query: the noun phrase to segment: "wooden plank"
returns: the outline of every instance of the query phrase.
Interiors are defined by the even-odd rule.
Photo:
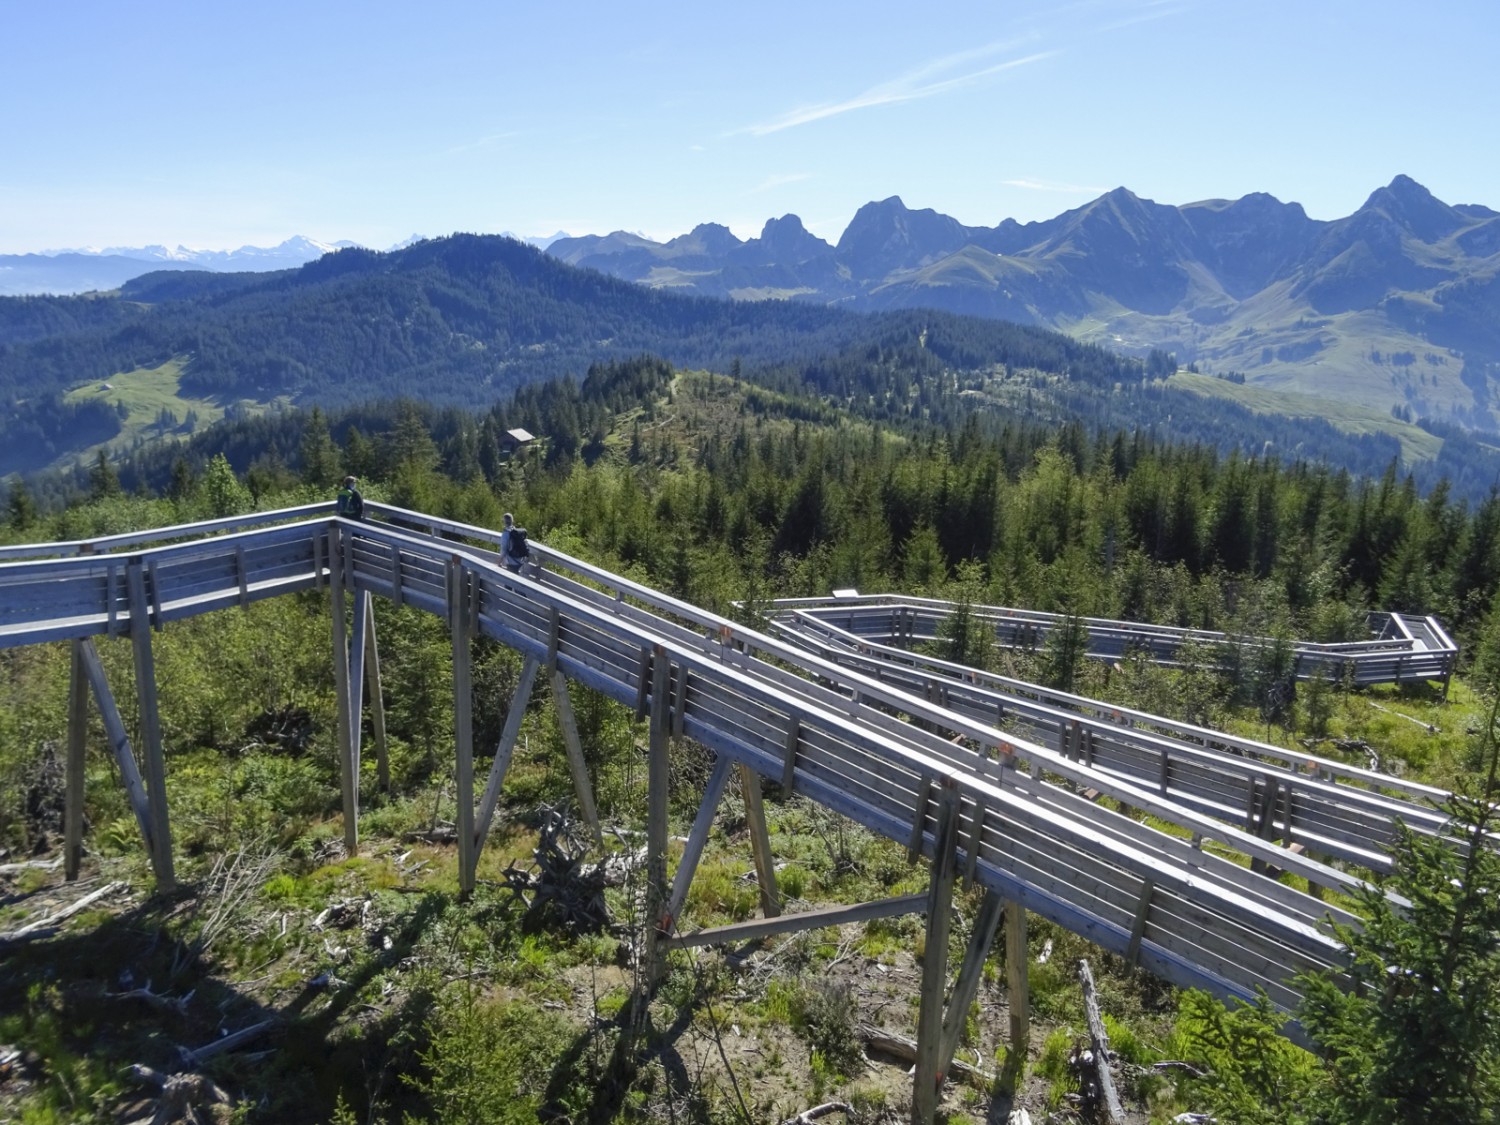
[[[242,608],[248,608],[250,603],[246,557],[244,544],[237,544],[235,550],[236,567],[239,581],[240,603]]]
[[[474,796],[472,657],[467,599],[468,587],[461,562],[455,557],[449,568],[449,620],[452,650],[454,705],[454,733],[456,753],[456,825],[458,845],[459,887],[461,897],[467,898],[472,895],[476,880],[478,856],[483,837],[476,836]]]
[[[389,791],[390,785],[388,744],[375,619],[372,599],[367,599],[365,603],[366,619],[365,642],[365,663],[367,686],[371,708],[372,730],[375,739],[377,758],[377,781],[382,790]]]
[[[666,880],[666,853],[668,837],[668,796],[670,783],[669,750],[670,721],[668,695],[671,668],[666,650],[658,643],[651,652],[652,664],[648,762],[646,896],[644,984],[653,989],[664,968],[663,949],[660,942],[664,932],[663,922],[668,895]]]
[[[551,675],[551,684],[555,708],[581,813],[590,827],[596,843],[602,845],[602,831],[596,807],[566,678],[561,671],[556,669],[554,656],[554,668]]]
[[[922,961],[921,989],[917,1028],[918,1051],[914,1074],[913,1120],[921,1125],[930,1125],[935,1117],[939,1093],[945,1077],[939,1058],[943,1043],[943,1013],[956,860],[955,854],[958,824],[958,794],[951,789],[941,796],[935,851],[929,885],[926,937]]]
[[[989,889],[986,893],[974,922],[972,934],[943,1019],[941,1047],[939,1054],[939,1070],[945,1074],[949,1071],[981,978],[983,966],[1003,917],[1005,900],[998,892]]]
[[[781,913],[781,904],[762,797],[760,776],[744,763],[738,765],[741,789],[763,915],[774,918]]]
[[[356,856],[358,849],[358,777],[353,758],[352,720],[350,709],[349,657],[344,585],[342,574],[342,556],[338,540],[340,532],[336,525],[327,530],[327,548],[331,638],[335,684],[337,755],[339,759],[344,843],[347,856]]]
[[[68,719],[68,739],[65,769],[64,820],[64,869],[66,882],[76,881],[80,874],[83,840],[83,819],[86,777],[85,760],[87,728],[87,709],[88,691],[82,648],[86,641],[80,639],[72,641]]]
[[[650,689],[652,653],[651,647],[642,645],[639,650],[639,656],[637,672],[637,694],[635,712],[635,721],[640,722],[646,715],[647,696]]]
[[[154,558],[148,558],[146,564],[148,581],[147,585],[150,601],[150,620],[155,631],[160,632],[163,626],[162,613],[161,587],[158,575],[158,560]]]
[[[151,837],[152,827],[148,796],[125,727],[96,650],[91,640],[83,640],[81,651],[84,669],[87,677],[120,773],[122,783],[149,856],[155,854]]]
[[[705,787],[705,791],[675,874],[662,928],[666,933],[672,931],[680,914],[703,851],[733,763],[729,757],[720,755],[716,760]]]
[[[1025,1059],[1029,1046],[1030,1020],[1027,924],[1026,910],[1022,904],[1013,900],[1007,902],[1005,910],[1007,999],[1009,1012],[1009,1031],[1008,1058]]]
[[[361,769],[364,701],[366,677],[365,666],[368,654],[368,636],[371,595],[368,590],[358,589],[353,591],[352,634],[349,649],[349,668],[348,672],[351,756],[357,777]],[[346,569],[343,574],[347,581],[350,572]]]
[[[549,677],[555,672],[561,629],[561,610],[555,603],[550,610],[549,619],[546,669]]]
[[[158,892],[170,893],[176,886],[171,837],[167,807],[164,754],[162,744],[150,624],[143,564],[136,559],[127,568],[130,611],[130,623],[142,747],[146,762],[146,786],[151,827],[150,837],[152,865]]]
[[[786,718],[786,735],[784,745],[784,765],[781,781],[781,787],[784,793],[789,795],[794,792],[796,763],[800,733],[800,721],[798,715],[794,713]]]
[[[833,906],[721,926],[673,936],[663,943],[670,948],[685,948],[756,940],[769,936],[915,913],[923,911],[928,904],[928,893],[915,894],[849,906]]]
[[[907,860],[909,864],[915,863],[919,855],[926,826],[927,813],[933,784],[931,776],[924,776],[921,781],[915,803],[915,813],[910,834],[907,841]]]
[[[680,738],[684,731],[684,724],[688,703],[688,683],[690,675],[688,668],[678,664],[674,669],[672,685],[669,689],[669,696],[673,701],[669,711],[671,718],[671,736]]]
[[[1141,943],[1150,914],[1151,901],[1155,891],[1155,883],[1147,877],[1143,884],[1138,907],[1132,926],[1129,943],[1125,957],[1126,961],[1133,965],[1138,964]]]
[[[534,657],[526,657],[509,707],[475,822],[475,853],[476,861],[491,828],[503,784],[540,666],[540,661]]]

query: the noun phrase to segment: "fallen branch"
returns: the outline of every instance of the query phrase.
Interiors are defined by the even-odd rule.
[[[859,1029],[859,1034],[867,1049],[894,1057],[908,1064],[914,1064],[917,1057],[917,1044],[913,1039],[885,1029],[862,1023]],[[994,1074],[964,1062],[955,1057],[949,1068],[950,1075],[961,1077],[972,1083],[981,1083],[986,1090],[996,1081]]]
[[[1422,720],[1382,706],[1372,701],[1368,701],[1370,706],[1380,712],[1400,718],[1421,727],[1429,734],[1439,733],[1439,728]]]
[[[1111,1125],[1124,1125],[1124,1111],[1115,1088],[1110,1063],[1110,1053],[1108,1035],[1100,1013],[1092,974],[1087,960],[1081,959],[1078,963],[1079,978],[1082,985],[1086,1018],[1092,1042],[1092,1062],[1096,1070],[1098,1083],[1097,1098],[1103,1105]],[[1086,1097],[1092,1091],[1085,1090]]]
[[[274,1019],[267,1019],[220,1038],[195,1049],[179,1047],[178,1051],[189,1064],[196,1065],[219,1054],[234,1050],[258,1038],[276,1025],[278,1021]]]
[[[852,1108],[848,1103],[840,1102],[829,1102],[808,1109],[785,1120],[781,1125],[808,1125],[812,1122],[834,1113],[841,1112],[847,1114],[851,1112]]]
[[[184,1017],[187,1012],[187,1006],[195,994],[194,990],[181,997],[174,998],[163,994],[152,992],[149,979],[144,987],[117,993],[107,993],[108,998],[120,1000],[141,1000],[160,1011],[169,1011]]]
[[[99,888],[65,908],[45,918],[39,919],[8,933],[0,934],[0,942],[10,942],[24,940],[41,935],[43,931],[49,932],[63,921],[85,910],[98,901],[127,886],[124,882],[112,882]]]

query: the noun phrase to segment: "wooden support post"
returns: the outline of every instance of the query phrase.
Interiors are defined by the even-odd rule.
[[[364,664],[371,709],[372,731],[376,744],[378,785],[384,790],[389,790],[390,784],[388,746],[383,699],[383,693],[373,604],[373,600],[367,594],[365,599],[366,621],[365,643],[366,647]]]
[[[328,530],[327,555],[329,578],[331,630],[334,667],[337,716],[337,750],[340,766],[341,795],[344,824],[344,842],[347,856],[355,856],[358,848],[358,778],[352,755],[349,672],[349,660],[342,553],[339,542],[340,529],[335,525]]]
[[[918,1053],[915,1069],[913,1105],[913,1120],[919,1125],[929,1125],[934,1120],[940,1087],[946,1075],[939,1058],[942,1045],[943,1001],[947,975],[948,947],[956,863],[955,851],[958,822],[958,793],[950,790],[942,798],[929,886],[927,921],[917,1033]]]
[[[125,727],[92,640],[86,638],[82,643],[81,654],[85,671],[104,724],[132,810],[148,854],[154,857],[155,852],[152,840],[152,821],[147,793]]]
[[[705,792],[676,871],[662,926],[663,932],[670,933],[675,926],[703,851],[733,763],[729,758],[721,755],[716,761],[705,788]]]
[[[665,649],[658,644],[652,650],[648,775],[647,873],[644,962],[646,987],[654,988],[662,972],[661,925],[667,901],[666,876],[666,853],[668,838],[669,746],[669,708],[668,689],[671,669]]]
[[[592,831],[596,844],[602,844],[602,833],[575,717],[571,703],[566,679],[562,672],[554,669],[551,676],[551,684],[555,707],[581,812]]]
[[[535,657],[527,657],[510,704],[485,789],[474,824],[474,851],[476,862],[490,831],[498,805],[504,778],[516,744],[536,677],[541,664]]]
[[[800,732],[800,718],[795,712],[788,715],[786,735],[784,742],[784,763],[781,787],[784,794],[790,796],[794,790],[796,761]]]
[[[975,920],[973,932],[944,1017],[939,1062],[940,1071],[946,1073],[950,1067],[981,977],[984,964],[1003,916],[1005,901],[995,890],[988,890]]]
[[[747,825],[760,894],[762,913],[768,918],[780,915],[781,907],[762,796],[760,776],[748,766],[739,763],[739,775]]]
[[[643,645],[640,651],[637,672],[637,694],[635,710],[635,721],[639,722],[647,716],[647,701],[651,683],[652,649]]]
[[[475,834],[472,665],[468,605],[468,575],[459,559],[455,558],[448,563],[448,611],[452,648],[454,699],[454,731],[456,755],[456,828],[458,851],[460,897],[467,898],[472,894],[476,877],[478,846]]]
[[[349,651],[349,690],[351,754],[357,776],[360,767],[362,751],[363,707],[365,680],[365,665],[368,649],[366,636],[369,620],[368,611],[371,594],[367,591],[355,589],[353,593],[352,634]]]
[[[1006,960],[1010,1034],[1009,1053],[1012,1058],[1024,1061],[1029,1045],[1030,1020],[1027,933],[1027,919],[1024,907],[1019,902],[1009,901],[1006,905]]]
[[[130,610],[130,629],[132,641],[140,726],[140,739],[146,763],[146,785],[151,826],[150,840],[152,864],[158,891],[170,894],[176,887],[167,805],[164,754],[161,737],[151,633],[151,625],[142,563],[137,560],[129,565],[127,575]]]
[[[1143,882],[1125,958],[1128,963],[1134,966],[1139,964],[1139,951],[1151,910],[1151,903],[1155,890],[1155,883],[1147,877]]]
[[[65,879],[71,882],[78,878],[81,867],[86,766],[85,758],[87,725],[87,684],[82,653],[83,639],[72,640],[68,724],[68,744],[65,773],[64,842],[64,865]]]

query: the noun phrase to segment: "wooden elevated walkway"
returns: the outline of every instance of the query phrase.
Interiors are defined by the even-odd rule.
[[[592,798],[571,722],[566,683],[579,682],[651,719],[648,867],[653,895],[652,957],[669,945],[754,937],[743,925],[711,935],[675,935],[675,924],[731,768],[740,768],[766,919],[745,926],[796,929],[795,917],[781,919],[756,776],[814,800],[931,860],[927,950],[946,949],[948,904],[958,878],[987,888],[986,910],[945,1011],[946,954],[925,959],[918,1072],[919,1117],[932,1081],[946,1069],[1002,904],[1024,940],[1025,910],[1041,915],[1173,983],[1249,1000],[1262,988],[1285,1010],[1298,1003],[1297,973],[1340,969],[1345,957],[1325,923],[1358,924],[1349,912],[1260,873],[1268,867],[1294,871],[1315,888],[1348,891],[1357,880],[1282,845],[1295,842],[1378,867],[1389,817],[1432,813],[1411,790],[1393,795],[1382,778],[1360,787],[1244,759],[1273,780],[1242,819],[1235,789],[1246,777],[1202,762],[1214,784],[1191,780],[1190,753],[1224,755],[1185,743],[1162,754],[1150,731],[1123,728],[1114,742],[1068,716],[1058,750],[995,728],[995,703],[891,680],[879,668],[849,665],[847,645],[828,633],[816,651],[735,624],[538,544],[523,574],[500,566],[493,532],[373,503],[364,522],[340,520],[324,505],[78,543],[1,550],[0,647],[72,640],[75,668],[69,771],[81,795],[83,707],[93,689],[160,883],[173,880],[163,757],[156,713],[151,634],[167,622],[297,591],[327,588],[332,607],[346,846],[357,848],[361,683],[370,677],[379,727],[377,657],[369,599],[376,595],[443,616],[453,635],[460,889],[470,890],[535,676],[551,678],[585,815],[592,819]],[[482,793],[476,801],[468,649],[475,633],[491,637],[525,657],[523,674]],[[666,746],[671,736],[691,737],[718,757],[672,886],[667,883]],[[93,653],[93,637],[130,636],[142,717],[143,777]],[[1159,831],[1090,798],[1103,793],[1177,827],[1180,834]],[[906,899],[842,909],[868,916],[924,908]],[[1134,758],[1168,762],[1166,784],[1143,784]],[[69,868],[76,871],[82,819],[70,811]],[[345,625],[348,597],[354,598],[352,646]],[[816,913],[801,924],[833,924]]]
[[[1303,681],[1317,677],[1364,686],[1384,683],[1449,682],[1459,650],[1436,617],[1377,612],[1368,615],[1369,639],[1330,644],[1301,641],[1291,643],[1292,677]],[[802,611],[863,639],[902,647],[938,638],[940,625],[955,611],[954,602],[903,596],[852,594],[826,598],[779,599],[774,605],[777,612]],[[1086,617],[1076,619],[1087,632],[1087,657],[1114,662],[1137,652],[1158,663],[1177,664],[1185,647],[1194,646],[1193,660],[1213,659],[1215,651],[1229,646],[1250,653],[1271,648],[1278,642],[1267,638]],[[977,604],[969,608],[975,622],[993,630],[998,646],[1025,649],[1041,648],[1054,628],[1068,620],[1064,615]]]
[[[1053,690],[864,639],[803,610],[778,615],[773,627],[827,660],[1052,751],[1041,759],[1052,772],[1051,757],[1088,765],[1102,773],[1269,840],[1376,871],[1388,870],[1399,821],[1420,834],[1435,835],[1444,829],[1446,791],[1333,760]]]

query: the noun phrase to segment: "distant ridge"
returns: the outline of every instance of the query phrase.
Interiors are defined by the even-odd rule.
[[[114,289],[134,278],[162,268],[205,270],[215,272],[262,272],[296,268],[333,251],[358,245],[349,241],[327,243],[298,235],[272,247],[243,246],[233,250],[210,250],[154,245],[142,247],[112,247],[101,250],[73,249],[18,255],[0,255],[0,295],[71,294]]]
[[[1323,222],[1265,193],[1170,206],[1140,198],[1123,186],[1048,221],[976,227],[929,209],[912,209],[897,195],[861,206],[834,246],[808,233],[794,214],[769,221],[759,237],[742,241],[712,223],[664,243],[624,232],[558,240],[547,251],[564,261],[657,288],[739,299],[786,298],[866,310],[926,307],[1050,327],[1140,356],[1159,348],[1216,373],[1238,372],[1272,387],[1346,399],[1399,416],[1493,430],[1500,421],[1494,380],[1500,376],[1500,214],[1483,204],[1444,204],[1410,176],[1398,175],[1346,218]]]

